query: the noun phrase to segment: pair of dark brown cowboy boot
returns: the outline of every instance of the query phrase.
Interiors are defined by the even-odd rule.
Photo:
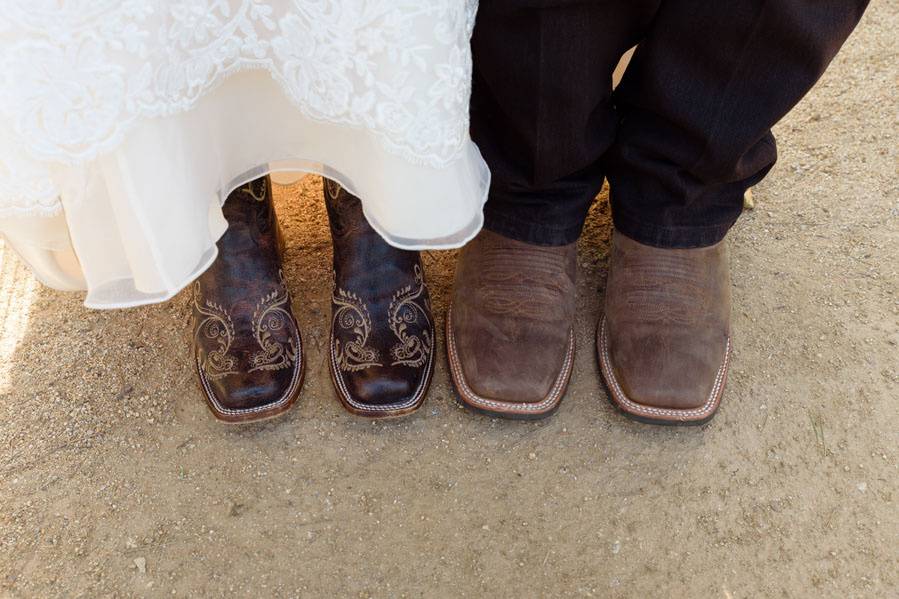
[[[698,249],[662,249],[640,244],[616,231],[613,238],[609,277],[605,294],[605,310],[596,335],[599,366],[614,405],[633,419],[660,424],[699,424],[711,419],[720,403],[727,373],[730,347],[730,301],[728,267],[724,243]],[[486,230],[464,248],[458,266],[452,306],[447,316],[446,336],[451,375],[463,404],[478,411],[509,418],[541,418],[558,409],[571,375],[575,346],[575,246],[541,247],[516,241]]]
[[[301,337],[282,272],[283,243],[272,201],[271,180],[265,176],[232,191],[222,209],[230,227],[218,243],[219,257],[194,285],[194,352],[199,379],[207,404],[216,418],[228,422],[249,422],[277,416],[290,408],[299,396],[305,364]],[[360,200],[326,179],[325,196],[334,247],[334,285],[330,347],[330,370],[338,398],[350,412],[373,417],[399,416],[413,411],[421,405],[433,374],[434,330],[427,287],[418,253],[395,249],[382,240],[365,219]]]

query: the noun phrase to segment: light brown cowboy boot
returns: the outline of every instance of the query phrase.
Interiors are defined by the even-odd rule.
[[[730,284],[726,249],[723,241],[713,246],[693,249],[662,249],[641,244],[616,231],[613,237],[609,276],[605,294],[605,312],[597,330],[597,344],[600,367],[614,405],[628,416],[641,421],[660,424],[702,424],[713,416],[720,403],[728,369],[730,346]]]
[[[544,247],[521,242],[484,230],[462,250],[458,265],[452,305],[447,315],[446,334],[450,371],[458,393],[466,406],[491,415],[513,418],[541,418],[557,410],[572,372],[575,344],[573,326],[575,295],[576,246]]]

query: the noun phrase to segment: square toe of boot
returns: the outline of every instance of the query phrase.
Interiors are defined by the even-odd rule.
[[[358,373],[346,373],[342,374],[348,393],[353,400],[360,403],[371,405],[386,405],[402,403],[411,400],[415,395],[420,385],[419,377],[409,376],[386,375],[362,371]]]
[[[638,371],[613,365],[614,372],[619,384],[627,398],[636,403],[652,407],[674,409],[693,409],[701,407],[706,404],[715,382],[716,372],[704,373],[686,369],[674,375],[665,375],[661,373],[649,371]]]
[[[210,385],[216,400],[229,410],[247,410],[262,407],[273,404],[283,399],[290,386],[290,377],[286,376],[283,381],[280,377],[266,380],[257,384],[245,384],[230,386],[217,382]]]

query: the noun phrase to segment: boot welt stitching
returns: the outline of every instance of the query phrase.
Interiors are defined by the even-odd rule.
[[[479,396],[468,385],[457,353],[452,322],[452,307],[447,311],[447,324],[446,331],[451,372],[463,398],[480,407],[491,408],[501,411],[516,411],[541,412],[547,410],[560,400],[566,386],[572,367],[575,348],[575,342],[573,331],[569,331],[569,346],[559,374],[549,393],[546,398],[538,402],[509,402],[490,399]]]
[[[296,323],[294,320],[294,337],[297,344],[297,358],[290,384],[285,392],[277,401],[252,408],[238,409],[227,408],[220,403],[210,386],[203,371],[199,357],[196,360],[201,383],[208,399],[212,402],[215,410],[223,415],[240,416],[275,410],[281,407],[290,400],[296,391],[300,373],[303,368],[302,340]]]
[[[433,367],[434,354],[436,353],[433,348],[428,357],[424,372],[426,376],[422,376],[415,394],[408,400],[398,403],[382,405],[369,405],[358,402],[352,398],[341,375],[336,356],[333,336],[332,334],[329,344],[329,351],[331,358],[331,366],[333,377],[338,385],[338,391],[343,399],[354,408],[361,411],[374,412],[388,412],[406,409],[411,407],[418,403],[424,393],[426,384],[430,377],[429,374]],[[433,324],[430,329],[432,338],[436,335]]]
[[[705,404],[698,408],[680,410],[674,409],[657,408],[638,403],[631,400],[625,395],[618,382],[611,367],[611,360],[608,345],[608,337],[605,315],[603,317],[600,327],[601,370],[608,381],[615,400],[625,409],[636,413],[657,416],[668,416],[678,418],[702,417],[712,412],[716,409],[729,362],[731,343],[728,336],[723,361],[717,372],[714,385]]]

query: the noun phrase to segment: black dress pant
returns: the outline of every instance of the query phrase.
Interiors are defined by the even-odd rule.
[[[762,179],[776,161],[776,147],[770,128],[790,110],[816,82],[861,17],[868,0],[481,0],[473,40],[472,133],[494,175],[485,213],[486,228],[519,240],[544,245],[563,245],[578,239],[589,206],[608,176],[615,228],[641,243],[661,247],[701,247],[719,242],[740,215],[744,191]],[[625,50],[640,44],[620,85],[612,92],[612,72]]]

